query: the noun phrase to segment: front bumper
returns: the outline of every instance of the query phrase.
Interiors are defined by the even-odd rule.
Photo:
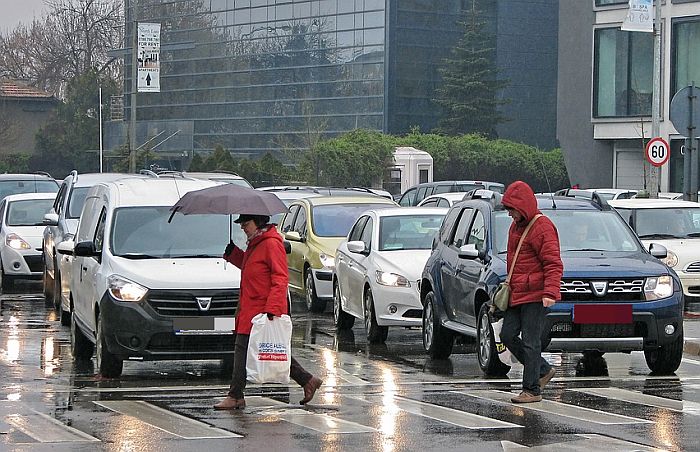
[[[681,271],[676,271],[680,279],[684,294],[688,300],[693,298],[693,301],[700,301],[700,274],[696,273],[689,273]]]
[[[44,268],[44,262],[41,250],[29,249],[31,250],[18,250],[5,246],[1,252],[3,276],[7,277],[16,278],[37,279],[42,277]]]
[[[323,269],[311,269],[313,275],[317,298],[327,301],[332,301],[333,297],[333,287],[332,283],[333,273],[332,269],[325,268]]]
[[[683,305],[681,293],[677,291],[672,297],[662,300],[632,303],[632,324],[580,324],[572,322],[572,315],[575,303],[558,302],[548,310],[543,327],[543,334],[549,334],[551,341],[547,350],[554,351],[579,352],[589,350],[597,350],[603,352],[626,352],[670,344],[682,334],[683,319],[682,315]],[[666,325],[672,325],[674,331],[670,334],[665,333]]]
[[[101,300],[100,307],[107,350],[123,359],[154,360],[183,359],[220,359],[233,354],[235,337],[232,331],[204,334],[176,335],[174,329],[174,319],[184,317],[160,315],[147,301],[135,302],[119,302],[105,292]],[[197,318],[205,318],[214,316],[200,316]]]
[[[378,284],[373,284],[371,287],[373,297],[375,312],[377,319],[377,324],[381,326],[392,326],[419,327],[422,323],[422,312],[423,308],[420,299],[420,295],[415,281],[411,287],[399,287],[385,286]]]

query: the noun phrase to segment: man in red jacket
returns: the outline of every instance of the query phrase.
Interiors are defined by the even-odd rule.
[[[555,373],[554,369],[541,355],[541,330],[546,310],[560,298],[560,283],[563,273],[558,234],[555,225],[537,209],[537,201],[530,186],[520,180],[509,185],[501,201],[513,220],[509,230],[507,250],[507,264],[509,269],[514,265],[510,282],[511,296],[508,309],[506,310],[501,335],[504,344],[524,366],[522,392],[511,400],[515,403],[525,403],[542,401],[541,391]],[[513,262],[518,244],[529,223],[534,221],[524,239],[516,262]]]

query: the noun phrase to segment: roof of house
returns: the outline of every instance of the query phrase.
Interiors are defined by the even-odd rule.
[[[34,87],[29,86],[21,82],[5,79],[0,79],[0,97],[11,98],[19,98],[50,99],[55,97],[51,94]]]

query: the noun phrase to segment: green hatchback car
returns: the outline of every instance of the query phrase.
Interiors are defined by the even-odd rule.
[[[292,251],[287,257],[289,273],[289,286],[291,291],[304,296],[309,312],[324,312],[327,302],[333,298],[332,281],[335,254],[338,246],[346,237],[350,229],[360,215],[366,210],[398,206],[394,201],[379,196],[369,195],[360,196],[322,196],[297,200],[290,204],[289,211],[281,221],[279,229],[285,239],[291,243]]]

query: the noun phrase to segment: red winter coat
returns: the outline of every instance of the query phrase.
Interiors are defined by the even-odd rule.
[[[241,285],[239,303],[237,310],[235,326],[237,334],[250,334],[252,318],[260,313],[271,313],[277,316],[288,313],[287,297],[288,277],[287,261],[282,238],[273,225],[269,225],[267,231],[251,240],[245,252],[236,246],[228,255],[223,255],[224,259],[241,269]]]
[[[523,243],[512,274],[510,283],[511,291],[510,307],[526,303],[541,302],[544,296],[556,300],[560,299],[560,284],[563,273],[563,265],[560,255],[560,247],[558,235],[556,228],[549,218],[542,216],[537,219],[530,229]],[[525,219],[519,223],[512,222],[508,235],[507,256],[508,269],[510,268],[520,239],[528,223],[536,214],[541,213],[537,207],[537,201],[531,188],[525,182],[517,181],[508,186],[502,200],[504,206],[515,209],[521,213]]]

